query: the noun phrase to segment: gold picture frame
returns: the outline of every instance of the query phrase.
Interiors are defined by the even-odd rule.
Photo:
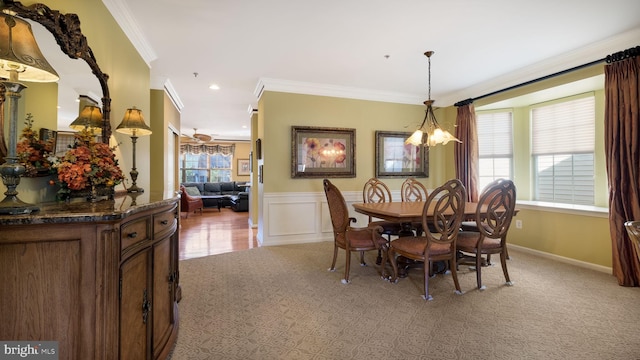
[[[356,177],[355,139],[355,129],[349,128],[330,128],[299,126],[292,126],[291,178],[297,178]]]
[[[250,160],[248,159],[238,159],[237,162],[237,175],[240,176],[246,176],[250,175],[250,167],[251,169]]]
[[[412,134],[408,132],[376,131],[375,152],[375,169],[376,177],[381,178],[401,178],[412,177],[423,178],[429,176],[429,158],[428,147],[405,144],[405,140]]]

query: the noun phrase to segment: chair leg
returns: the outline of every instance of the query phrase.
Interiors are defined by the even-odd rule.
[[[349,282],[349,273],[350,267],[351,253],[350,251],[346,251],[346,258],[345,273],[344,277],[341,282],[344,284],[348,284]]]
[[[431,261],[425,259],[424,266],[424,279],[425,293],[423,297],[424,300],[429,301],[433,300],[432,296],[429,295],[429,281],[430,275]]]
[[[334,253],[332,263],[330,269],[329,267],[329,271],[335,271],[335,266],[337,258],[338,250],[338,246],[334,244]]]
[[[506,260],[508,256],[507,252],[505,247],[500,254],[502,268],[506,281],[506,285],[511,286],[514,284],[511,282],[508,274]]]
[[[387,280],[390,278],[386,273],[386,266],[388,259],[388,247],[383,250],[382,252],[382,260],[380,264],[379,264],[381,267],[381,275],[382,279]]]
[[[477,285],[479,290],[481,291],[486,289],[486,287],[482,286],[481,275],[481,271],[482,265],[481,267],[482,261],[482,257],[480,253],[476,251],[476,267]]]
[[[388,258],[392,268],[393,272],[392,277],[388,279],[390,282],[395,283],[398,281],[398,270],[396,257],[392,247],[390,247],[387,254],[387,258]]]
[[[376,263],[377,265],[381,265],[383,260],[381,254],[382,253],[381,249],[378,249],[378,254],[376,259]],[[389,246],[391,241],[391,234],[387,234],[387,250]]]
[[[449,266],[454,283],[456,289],[455,293],[462,296],[463,292],[461,290],[457,275],[456,263],[456,259],[455,256],[449,260]]]

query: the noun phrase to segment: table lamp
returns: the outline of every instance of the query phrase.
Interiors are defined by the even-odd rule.
[[[86,128],[88,128],[93,134],[98,135],[102,133],[103,123],[103,118],[101,110],[99,107],[92,105],[86,105],[83,109],[80,114],[69,126],[72,130],[80,131]]]
[[[22,201],[17,197],[18,193],[16,189],[20,182],[20,177],[26,170],[24,166],[18,162],[16,145],[18,138],[17,132],[18,100],[21,96],[20,92],[27,87],[17,81],[20,74],[20,80],[36,82],[54,82],[58,80],[59,76],[42,54],[35,39],[29,23],[21,18],[2,12],[0,16],[0,49],[2,49],[0,56],[0,77],[7,79],[3,81],[6,91],[6,99],[8,99],[9,129],[9,145],[5,163],[0,166],[0,173],[3,182],[7,189],[4,199],[0,203],[0,214],[27,214],[40,210],[37,206]]]
[[[125,115],[122,121],[118,126],[115,131],[119,133],[127,134],[131,136],[133,147],[133,166],[130,173],[133,185],[126,190],[131,193],[136,192],[143,192],[144,190],[136,185],[136,181],[138,176],[138,172],[136,168],[136,144],[138,136],[144,136],[152,134],[150,127],[146,125],[141,110],[134,107],[126,110]]]

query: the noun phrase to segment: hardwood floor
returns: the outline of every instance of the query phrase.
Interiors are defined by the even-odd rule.
[[[187,218],[185,213],[181,213],[180,232],[180,244],[179,259],[183,260],[217,254],[250,249],[258,246],[255,233],[258,232],[250,228],[248,222],[248,212],[235,212],[229,208],[223,208],[220,213],[216,208],[213,209],[205,209],[202,214],[198,213],[190,213]]]

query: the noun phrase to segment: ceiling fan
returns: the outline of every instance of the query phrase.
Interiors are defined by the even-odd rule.
[[[188,135],[184,135],[185,138],[189,140],[195,141],[198,143],[202,143],[206,142],[211,141],[212,137],[210,135],[202,134],[201,134],[197,132],[197,128],[194,128],[194,134],[190,136]]]

